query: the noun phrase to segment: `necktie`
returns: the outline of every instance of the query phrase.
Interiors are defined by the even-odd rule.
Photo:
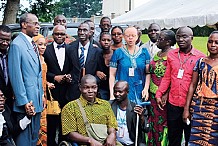
[[[32,42],[33,48],[38,58],[38,51],[37,46],[33,40]]]
[[[82,69],[84,66],[84,52],[85,48],[83,47],[79,48],[81,49],[81,53],[79,59],[79,61]]]
[[[64,43],[62,44],[58,44],[57,47],[58,49],[63,48],[65,48],[65,44]]]
[[[0,54],[1,59],[2,63],[2,70],[4,74],[4,77],[6,85],[7,85],[8,81],[8,77],[7,66],[7,62],[6,55]]]

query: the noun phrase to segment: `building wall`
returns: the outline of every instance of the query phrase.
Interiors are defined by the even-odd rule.
[[[116,16],[114,17],[119,16],[129,11],[129,2],[130,0],[103,0],[103,4],[102,9],[103,16],[106,16],[111,17],[111,16],[112,13]],[[132,9],[134,8],[134,4],[135,0],[131,0],[131,10]]]

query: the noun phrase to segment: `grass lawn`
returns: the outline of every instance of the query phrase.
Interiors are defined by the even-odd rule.
[[[194,37],[192,44],[193,44],[194,48],[195,48],[199,50],[205,54],[207,54],[207,41],[208,37]],[[144,43],[148,41],[149,39],[147,35],[148,34],[143,34],[141,38]]]

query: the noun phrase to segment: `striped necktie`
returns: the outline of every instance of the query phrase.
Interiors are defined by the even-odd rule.
[[[81,53],[79,59],[79,61],[82,69],[84,66],[84,56],[85,58],[84,53],[85,48],[83,47],[79,48],[81,49]]]
[[[33,48],[38,58],[38,51],[37,46],[33,40],[32,42]]]

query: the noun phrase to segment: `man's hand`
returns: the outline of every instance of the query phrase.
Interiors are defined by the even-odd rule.
[[[103,146],[101,143],[92,138],[91,137],[89,141],[90,145],[91,146]]]
[[[190,113],[188,109],[187,111],[184,107],[183,118],[183,122],[186,123],[188,118],[189,120],[190,118]]]
[[[35,108],[32,103],[32,101],[31,101],[25,105],[25,108],[28,119],[29,118],[35,115],[36,114],[35,109]]]
[[[71,75],[72,74],[65,74],[63,80],[69,83],[71,83],[72,80]]]
[[[64,78],[65,75],[56,75],[54,78],[55,81],[61,84],[65,81]]]
[[[111,133],[111,134],[107,136],[106,141],[104,145],[105,146],[116,146],[116,137],[115,133]]]
[[[164,104],[161,98],[156,98],[157,104],[159,108],[159,109],[163,110],[163,105],[165,105],[165,102]]]

